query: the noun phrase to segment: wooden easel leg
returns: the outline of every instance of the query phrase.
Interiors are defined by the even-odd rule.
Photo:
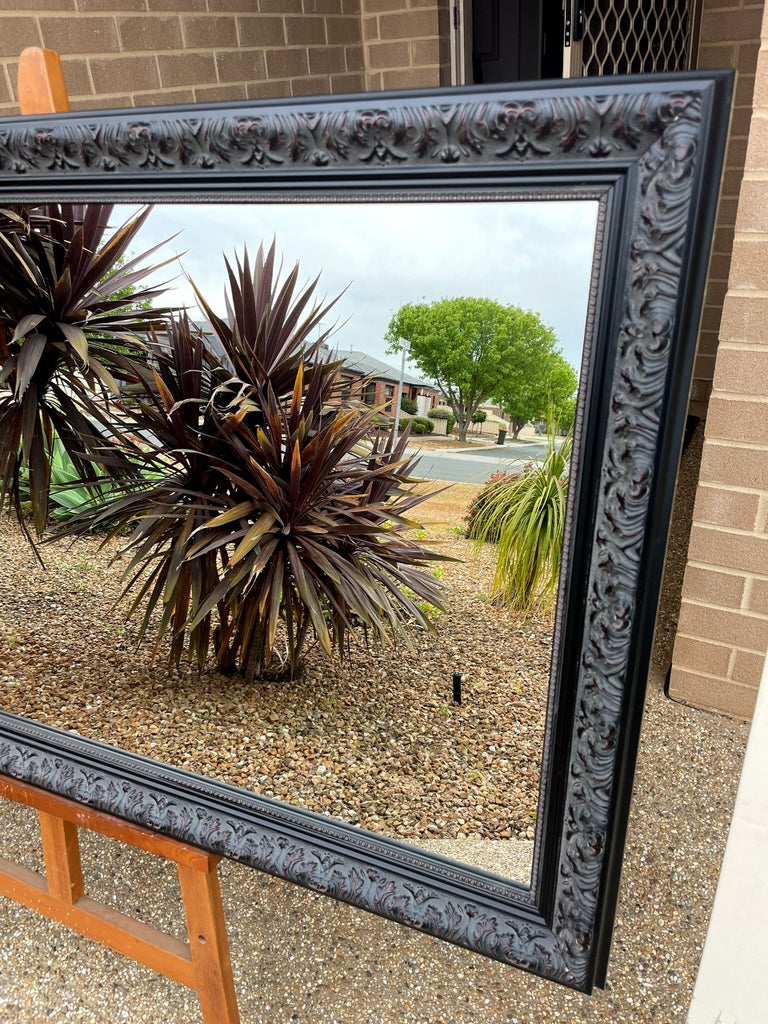
[[[47,887],[49,895],[70,905],[75,903],[84,895],[84,888],[77,831],[77,827],[72,823],[45,812],[38,810],[38,816],[42,840]]]
[[[177,863],[182,896],[187,922],[188,936],[200,1006],[205,1024],[239,1024],[240,1019],[236,999],[219,883],[216,867],[219,858],[210,855],[207,871]]]
[[[59,55],[56,51],[37,47],[26,47],[20,54],[17,76],[17,87],[19,108],[22,115],[44,114],[71,110]]]

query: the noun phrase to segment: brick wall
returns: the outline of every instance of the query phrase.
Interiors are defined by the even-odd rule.
[[[705,69],[731,67],[737,69],[733,114],[726,155],[724,175],[704,307],[691,396],[691,413],[700,417],[705,417],[714,372],[723,300],[726,292],[737,205],[743,172],[751,112],[763,6],[762,0],[702,0],[701,26],[697,67]]]
[[[361,91],[365,88],[360,0],[13,0],[12,9],[0,10],[0,115],[16,113],[16,60],[24,46],[39,45],[59,51],[68,90],[73,108],[115,107]]]
[[[763,42],[757,57],[752,118],[741,128],[746,139],[746,166],[735,219],[735,234],[708,415],[669,690],[677,698],[749,718],[753,710],[768,639],[768,11],[761,8]],[[754,18],[754,8],[744,9],[744,17]],[[721,34],[727,32],[728,20],[721,22]]]
[[[447,0],[361,0],[362,23],[366,70],[366,88],[370,90],[433,87],[448,83],[448,57],[449,35]]]

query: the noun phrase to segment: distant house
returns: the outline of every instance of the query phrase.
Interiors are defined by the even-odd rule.
[[[394,415],[396,403],[396,393],[400,378],[400,370],[360,351],[347,351],[339,350],[336,357],[345,361],[341,373],[345,385],[344,398],[356,398],[368,405],[380,407]],[[403,397],[417,401],[419,414],[425,415],[427,411],[439,403],[439,393],[437,388],[432,384],[406,372],[403,378]]]

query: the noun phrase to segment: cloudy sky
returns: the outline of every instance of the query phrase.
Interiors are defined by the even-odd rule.
[[[427,302],[458,296],[486,297],[536,312],[555,331],[566,359],[579,369],[597,210],[595,201],[505,202],[383,202],[156,205],[136,244],[142,250],[177,233],[167,251],[181,253],[181,270],[166,271],[163,276],[176,275],[165,300],[194,307],[194,296],[184,274],[193,279],[212,305],[223,312],[224,276],[223,256],[242,251],[244,243],[253,254],[260,243],[275,241],[286,268],[298,262],[302,283],[320,275],[317,296],[330,299],[345,291],[323,327],[340,324],[333,340],[340,350],[359,349],[398,367],[401,356],[387,354],[384,339],[391,316],[405,302]]]

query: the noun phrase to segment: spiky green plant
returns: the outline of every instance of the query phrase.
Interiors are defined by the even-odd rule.
[[[553,434],[549,434],[547,455],[542,461],[528,465],[521,475],[496,478],[479,497],[472,521],[472,535],[479,545],[491,541],[499,544],[491,595],[494,601],[528,615],[534,608],[545,609],[551,607],[556,595],[564,538],[571,439],[567,438],[558,445]]]
[[[343,652],[350,629],[359,627],[381,640],[407,635],[403,624],[410,618],[429,629],[429,622],[417,600],[439,606],[439,586],[423,567],[436,556],[408,537],[411,509],[426,497],[415,493],[414,461],[405,457],[406,439],[369,440],[376,411],[340,407],[340,364],[321,361],[318,354],[323,337],[310,340],[331,306],[313,302],[314,284],[296,295],[297,267],[279,282],[273,246],[250,264],[247,254],[229,270],[229,320],[218,319],[200,296],[218,342],[218,355],[182,316],[170,324],[168,336],[151,344],[157,364],[153,382],[126,412],[132,431],[144,439],[146,463],[161,475],[158,481],[99,504],[67,526],[69,534],[106,526],[114,533],[132,526],[125,593],[133,593],[130,614],[143,606],[142,635],[147,632],[157,611],[156,636],[170,635],[170,657],[177,662],[184,654],[203,665],[212,642],[220,671],[239,670],[248,681],[281,667],[294,676],[309,642],[316,640],[326,655]]]
[[[94,465],[108,475],[121,480],[135,475],[135,466],[126,449],[104,440],[114,427],[107,402],[118,390],[120,381],[137,379],[143,357],[139,336],[162,325],[163,310],[126,308],[125,291],[130,290],[135,303],[152,302],[161,292],[142,283],[157,269],[143,262],[156,250],[126,260],[125,254],[149,214],[149,207],[109,234],[108,223],[113,207],[97,204],[51,204],[29,209],[11,208],[0,211],[0,508],[7,500],[24,526],[21,496],[21,470],[26,469],[34,527],[39,537],[48,522],[52,455],[56,437],[71,460],[76,476],[84,482],[94,481]],[[126,346],[135,353],[133,358],[126,354]]]

